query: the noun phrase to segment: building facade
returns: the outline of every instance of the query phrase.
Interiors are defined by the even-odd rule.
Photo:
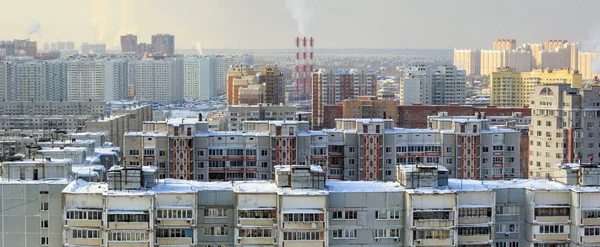
[[[581,88],[582,84],[582,76],[578,70],[566,69],[561,70],[541,69],[536,69],[530,72],[526,72],[518,73],[509,68],[504,68],[491,74],[490,77],[491,104],[496,106],[505,107],[518,107],[525,106],[530,104],[529,96],[533,91],[535,86],[539,84],[567,84],[574,88]]]
[[[163,102],[179,102],[184,100],[184,81],[183,77],[184,73],[183,62],[182,58],[167,58],[162,60],[148,59],[139,60],[135,62],[135,99],[140,101]]]
[[[151,36],[152,53],[154,53],[163,54],[169,56],[173,55],[175,52],[175,48],[174,50],[175,44],[175,39],[173,35],[167,34],[156,34]]]

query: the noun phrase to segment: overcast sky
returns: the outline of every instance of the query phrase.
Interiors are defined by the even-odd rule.
[[[157,33],[169,33],[175,35],[177,49],[195,48],[198,42],[203,48],[264,49],[294,48],[294,36],[299,36],[298,25],[285,5],[298,7],[304,5],[307,9],[294,13],[314,23],[307,28],[315,38],[317,47],[326,48],[411,48],[415,49],[456,48],[490,48],[493,40],[499,38],[515,38],[519,44],[527,42],[542,42],[549,39],[564,39],[584,42],[592,36],[600,36],[600,1],[570,0],[424,0],[192,0],[113,0],[39,0],[4,1],[0,18],[0,39],[26,38],[28,26],[37,21],[41,26],[39,32],[30,35],[30,39],[43,43],[53,41],[102,42],[111,47],[118,47],[120,35],[130,33],[138,34],[138,42],[150,42],[150,35]]]

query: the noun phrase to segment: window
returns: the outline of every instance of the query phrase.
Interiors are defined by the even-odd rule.
[[[356,148],[354,147],[348,147],[348,152],[351,154],[355,153]]]
[[[418,211],[413,213],[413,219],[416,220],[449,220],[451,212],[449,211]]]
[[[506,151],[512,152],[515,151],[515,146],[507,146]]]
[[[147,241],[149,238],[149,234],[146,232],[127,231],[121,232],[116,232],[114,231],[108,234],[108,241],[116,242],[120,242]]]
[[[584,236],[600,236],[600,227],[587,227],[585,228],[584,229]]]
[[[357,219],[357,211],[333,211],[333,219],[338,220],[352,220]]]
[[[600,218],[600,211],[583,211],[582,214],[583,214],[583,218]]]
[[[159,156],[163,157],[166,156],[166,151],[162,150],[159,150]]]
[[[290,240],[294,241],[303,240],[324,240],[324,236],[322,235],[318,232],[283,232],[284,240]]]
[[[146,211],[146,213],[142,214],[110,214],[106,217],[108,217],[108,222],[149,222],[149,216]]]
[[[503,157],[493,157],[493,163],[503,163]]]
[[[509,206],[497,206],[496,209],[496,214],[499,215],[518,215],[520,211],[519,208],[520,210],[519,206],[513,205]]]
[[[72,211],[67,211],[66,214],[66,219],[71,220],[102,220],[103,211],[99,210],[74,210]]]
[[[46,211],[48,210],[48,206],[49,206],[48,202],[42,202],[41,204],[40,211]]]
[[[391,153],[392,152],[392,148],[390,147],[386,147],[385,150],[386,153]]]
[[[73,229],[72,232],[72,238],[96,238],[94,239],[100,238],[100,231],[96,229]]]
[[[238,212],[238,216],[239,218],[248,219],[254,218],[255,219],[275,219],[276,217],[276,211],[274,210],[241,210],[239,211]]]
[[[535,216],[569,216],[570,214],[570,208],[565,207],[563,208],[536,208],[535,211]]]
[[[496,230],[497,228],[497,233],[517,233],[519,232],[519,228],[517,224],[498,224]]]
[[[512,242],[497,242],[495,243],[495,247],[519,247],[519,242],[514,242],[514,241]]]
[[[48,227],[48,220],[42,220],[41,223],[41,228],[43,229],[47,229]]]
[[[204,217],[207,218],[211,217],[212,218],[224,218],[228,216],[228,210],[224,208],[208,208],[204,209]]]
[[[501,145],[497,145],[493,146],[493,151],[503,151],[503,146]]]
[[[453,152],[453,147],[446,147],[446,152],[449,153]]]
[[[261,156],[267,156],[268,154],[268,150],[261,150]]]
[[[284,221],[289,222],[307,222],[316,221],[320,222],[324,221],[324,214],[320,213],[284,213],[283,218]]]
[[[446,239],[450,238],[450,236],[449,231],[445,230],[417,230],[416,233],[416,239]]]
[[[205,227],[204,230],[204,235],[207,236],[224,236],[228,235],[228,227],[225,227],[215,226],[213,227]]]
[[[332,235],[333,239],[356,239],[357,234],[357,230],[353,229],[336,229],[332,230]]]
[[[483,147],[482,148],[482,152],[489,152],[489,147],[485,146]]]
[[[396,210],[380,210],[375,212],[375,218],[381,220],[395,219],[399,219],[400,217],[400,211]]]
[[[491,208],[459,208],[459,217],[463,218],[470,217],[491,217],[492,212]]]
[[[194,217],[192,209],[157,209],[157,213],[156,217],[160,219],[189,219]]]
[[[265,238],[272,237],[272,229],[241,229],[240,232],[240,237],[255,238]]]
[[[129,154],[132,155],[139,155],[139,150],[130,150]]]
[[[570,246],[566,243],[562,244],[556,243],[534,243],[533,247],[567,247]]]
[[[543,225],[539,226],[539,233],[548,234],[560,234],[564,233],[564,226],[562,225]]]
[[[159,238],[182,238],[186,237],[191,238],[193,237],[193,233],[191,229],[179,228],[169,228],[165,229],[157,229],[156,232],[156,237]]]
[[[49,245],[49,237],[41,237],[41,245],[45,246]]]
[[[405,146],[397,146],[396,148],[396,152],[403,153],[407,152],[407,147]]]
[[[154,150],[152,149],[144,149],[144,156],[154,156]]]
[[[460,227],[462,228],[458,228],[458,235],[463,236],[467,236],[486,235],[490,235],[490,228],[488,227]]]

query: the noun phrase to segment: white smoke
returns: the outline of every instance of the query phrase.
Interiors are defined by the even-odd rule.
[[[297,21],[298,30],[301,36],[310,36],[312,31],[312,23],[313,25],[315,11],[311,3],[307,0],[285,0],[285,6],[292,16],[293,19]]]
[[[600,54],[600,25],[596,25],[595,27],[590,30],[588,39],[584,44],[581,49],[583,51],[592,52],[598,54]],[[593,59],[590,64],[591,70],[594,74],[600,74],[600,56],[595,56],[597,57]]]
[[[202,46],[200,42],[196,42],[196,49],[198,53],[198,55],[202,56],[203,54]]]
[[[90,0],[90,6],[92,13],[92,25],[94,29],[95,33],[95,41],[98,43],[106,43],[107,23],[108,17],[107,19],[106,4],[107,0]]]
[[[117,35],[115,35],[115,45],[118,46],[120,45],[120,36],[127,34],[136,34],[137,31],[134,22],[135,11],[134,0],[120,0],[119,2],[120,10],[119,27]]]
[[[35,21],[28,27],[27,31],[27,35],[28,37],[33,34],[36,33],[38,33],[41,27],[40,23],[36,21]]]

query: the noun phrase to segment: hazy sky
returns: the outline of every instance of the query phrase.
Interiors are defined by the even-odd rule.
[[[499,38],[515,38],[519,44],[527,42],[542,42],[549,39],[564,39],[584,42],[592,36],[600,37],[600,1],[570,0],[407,0],[188,0],[125,0],[121,1],[95,0],[19,0],[4,2],[0,19],[0,39],[27,38],[27,28],[36,21],[41,25],[40,31],[31,35],[30,39],[43,43],[49,41],[104,42],[110,47],[118,46],[120,35],[130,33],[138,34],[138,42],[150,42],[150,35],[157,33],[169,33],[175,35],[176,47],[180,49],[195,48],[198,41],[203,48],[229,48],[252,49],[293,48],[295,36],[299,35],[297,24],[286,5],[300,7],[304,4],[309,7],[294,14],[313,22],[309,28],[316,41],[317,48],[490,48],[493,40]]]

